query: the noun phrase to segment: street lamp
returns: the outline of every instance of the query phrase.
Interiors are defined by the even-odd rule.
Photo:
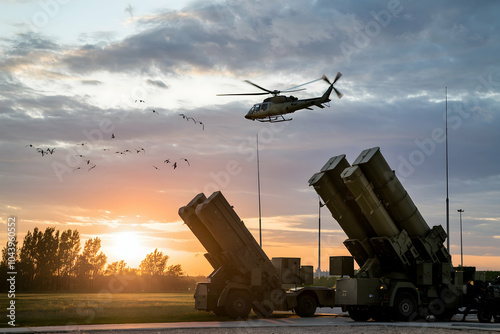
[[[321,208],[326,205],[326,203],[322,203],[321,200],[322,199],[318,196],[319,203],[318,212],[318,278],[321,278]]]
[[[462,234],[462,213],[465,211],[462,209],[458,209],[457,211],[459,212],[460,218],[460,239],[461,257],[461,267],[463,267],[463,251]]]

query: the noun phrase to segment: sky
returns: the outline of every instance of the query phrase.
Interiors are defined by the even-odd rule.
[[[0,216],[0,243],[5,245],[8,217],[16,216],[18,239],[34,228],[78,229],[83,240],[99,237],[109,262],[123,259],[132,267],[138,267],[142,259],[157,248],[170,257],[168,265],[180,263],[188,275],[209,275],[211,268],[203,256],[204,249],[177,214],[197,194],[221,191],[255,237],[259,240],[256,142],[259,137],[259,154],[263,248],[269,257],[302,257],[302,264],[318,266],[318,196],[307,181],[333,156],[345,154],[351,164],[364,149],[378,146],[430,226],[446,224],[446,119],[448,134],[450,251],[455,265],[460,264],[460,225],[458,209],[463,209],[462,222],[464,264],[484,270],[500,270],[500,93],[500,39],[498,20],[500,5],[497,1],[293,1],[156,1],[0,0]],[[261,96],[219,96],[215,94],[258,92],[245,79],[271,90],[292,87],[326,75],[332,80],[338,71],[343,74],[335,87],[345,95],[340,100],[333,96],[329,108],[297,111],[289,122],[269,124],[243,118],[252,105],[262,101]],[[349,255],[342,243],[346,236],[326,208],[321,209],[321,270],[328,270],[328,256]],[[301,98],[320,96],[328,86],[319,80],[293,96]],[[55,148],[53,154],[40,154],[35,148]]]

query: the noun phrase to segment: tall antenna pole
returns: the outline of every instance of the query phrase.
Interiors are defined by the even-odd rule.
[[[446,112],[445,116],[446,122],[445,120],[446,128],[445,132],[446,140],[446,221],[447,241],[447,249],[449,254],[450,252],[450,241],[449,220],[449,194],[448,173],[448,134],[447,107],[447,87],[445,87],[445,108]]]
[[[321,199],[318,194],[319,205],[318,214],[318,278],[321,278],[321,208],[322,206]]]
[[[262,238],[261,219],[261,200],[260,181],[260,172],[259,157],[258,138],[258,133],[257,133],[256,137],[257,147],[256,145],[257,155],[257,166],[258,186],[258,197],[259,217],[259,242],[261,249],[262,247]]]

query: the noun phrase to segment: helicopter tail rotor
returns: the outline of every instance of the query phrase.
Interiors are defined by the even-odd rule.
[[[332,87],[339,99],[343,97],[343,94],[340,92],[334,87],[333,86],[342,76],[343,75],[339,72],[337,72],[337,74],[333,82],[329,82],[331,81],[325,76],[327,75],[323,75],[322,78],[325,81],[330,85],[332,86]]]

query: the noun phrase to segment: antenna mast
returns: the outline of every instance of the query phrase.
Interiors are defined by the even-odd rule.
[[[448,173],[448,131],[447,110],[447,87],[445,87],[445,114],[446,134],[445,132],[446,140],[446,230],[448,235],[447,238],[447,246],[448,254],[450,251],[450,241],[449,220],[449,194]]]
[[[256,140],[257,146],[256,145],[257,155],[257,167],[258,187],[258,197],[259,217],[259,244],[262,249],[262,238],[261,219],[261,200],[260,181],[260,172],[259,157],[258,138],[258,132],[256,136]]]

